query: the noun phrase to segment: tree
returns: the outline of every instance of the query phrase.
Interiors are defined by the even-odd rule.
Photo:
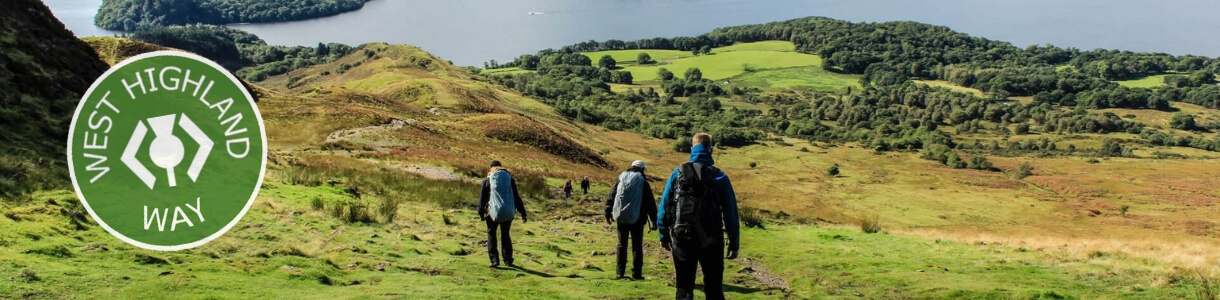
[[[711,49],[709,46],[705,45],[699,49],[699,52],[706,55],[707,54],[711,54]]]
[[[641,52],[637,55],[637,60],[635,61],[639,64],[652,64],[656,63],[647,52]]]
[[[702,80],[702,72],[697,68],[693,67],[689,69],[684,73],[684,78],[688,81],[697,81]]]
[[[616,61],[609,55],[605,55],[600,58],[600,59],[598,63],[599,67],[609,69],[614,69],[616,66]]]
[[[1177,112],[1172,115],[1169,125],[1173,128],[1177,129],[1186,130],[1192,130],[1196,128],[1196,123],[1193,115],[1186,113],[1181,112]]]
[[[538,68],[540,60],[538,56],[526,54],[519,57],[518,62],[519,60],[519,68],[526,70],[535,70]]]
[[[663,81],[668,81],[673,79],[674,78],[674,74],[670,71],[665,68],[659,68],[657,72],[658,77]]]
[[[319,57],[323,57],[329,55],[329,49],[328,49],[326,44],[319,42],[315,51],[315,56]]]

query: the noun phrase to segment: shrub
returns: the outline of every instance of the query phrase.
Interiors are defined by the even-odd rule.
[[[690,139],[679,138],[672,143],[672,148],[675,152],[684,153],[689,153],[691,149],[692,145]]]
[[[317,196],[316,196],[312,199],[311,203],[312,207],[315,211],[319,211],[324,209],[325,207],[325,203],[321,197]]]
[[[400,200],[396,197],[385,197],[382,202],[378,212],[382,216],[383,222],[387,224],[392,223],[396,216]]]
[[[992,164],[986,157],[982,156],[976,156],[972,157],[967,167],[971,169],[980,170],[989,170],[992,168]]]
[[[1172,115],[1169,125],[1173,128],[1177,129],[1186,130],[1192,130],[1196,128],[1196,123],[1195,119],[1193,115],[1181,112],[1177,112]]]
[[[1027,177],[1032,176],[1034,168],[1029,162],[1022,162],[1017,169],[1012,175],[1015,179],[1023,179]]]
[[[757,166],[757,162],[750,162],[749,165],[750,168],[755,168]]]
[[[1120,213],[1125,216],[1130,209],[1130,206],[1128,205],[1122,205],[1120,208]]]
[[[860,220],[860,227],[863,233],[877,233],[882,231],[882,227],[880,223],[880,219],[878,215],[875,214],[865,217]]]
[[[840,173],[840,168],[838,164],[837,163],[828,168],[827,171],[826,171],[828,175],[833,176],[838,176]]]
[[[764,222],[764,217],[761,211],[757,209],[750,207],[742,207],[739,214],[740,220],[746,227],[765,229]]]

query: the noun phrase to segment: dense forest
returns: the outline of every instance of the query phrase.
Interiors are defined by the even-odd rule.
[[[234,71],[243,78],[253,81],[261,81],[267,77],[285,73],[292,70],[318,64],[328,63],[351,52],[353,47],[340,43],[320,44],[315,47],[293,46],[270,46],[262,39],[247,32],[222,26],[210,25],[189,25],[160,27],[135,32],[130,37],[134,39],[164,46],[182,49],[205,56]]]
[[[171,25],[204,24],[218,24],[291,21],[329,16],[362,8],[366,0],[103,0],[94,21],[100,27],[111,30],[136,31]]]
[[[634,41],[590,41],[522,56],[504,65],[538,72],[493,76],[502,84],[547,102],[568,117],[614,129],[635,131],[659,138],[676,139],[675,148],[681,148],[681,138],[699,130],[721,135],[726,146],[756,142],[771,134],[828,142],[857,141],[878,151],[926,149],[933,146],[1005,154],[1037,152],[1047,155],[1081,154],[1114,156],[1131,154],[1130,148],[1113,139],[1097,150],[1058,149],[1044,137],[1038,140],[996,142],[958,141],[960,134],[985,133],[1008,136],[1036,133],[1082,134],[1123,132],[1139,135],[1147,144],[1192,147],[1212,151],[1220,150],[1220,138],[1175,137],[1110,113],[1098,113],[1094,109],[1113,108],[1172,110],[1170,102],[1179,101],[1220,109],[1220,87],[1215,84],[1215,73],[1220,71],[1220,61],[1214,58],[1109,50],[1082,50],[1049,45],[1018,48],[1008,43],[969,36],[943,27],[912,22],[854,23],[819,17],[812,17],[781,22],[723,28],[695,37],[657,38]],[[695,51],[741,43],[770,40],[792,41],[799,51],[822,56],[825,70],[861,75],[862,90],[827,93],[766,93],[719,85],[698,77],[699,70],[660,70],[661,91],[648,87],[625,93],[612,93],[607,83],[620,83],[610,68],[593,66],[588,58],[578,59],[579,52],[632,49],[665,49]],[[987,97],[978,97],[912,83],[912,79],[941,80],[987,92]],[[1127,88],[1112,81],[1170,73],[1163,88]],[[742,101],[765,105],[766,110],[723,106],[722,101]],[[1023,105],[1008,99],[1012,96],[1032,96],[1034,102]],[[1185,117],[1191,125],[1174,128],[1209,132]],[[686,72],[686,79],[676,79],[673,72]],[[558,69],[587,70],[582,72],[554,72]],[[680,102],[674,97],[690,97]],[[933,155],[945,163],[946,157]]]

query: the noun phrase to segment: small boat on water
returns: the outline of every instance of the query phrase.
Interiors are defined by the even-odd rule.
[[[543,11],[531,11],[527,14],[532,15],[542,15],[546,13]]]

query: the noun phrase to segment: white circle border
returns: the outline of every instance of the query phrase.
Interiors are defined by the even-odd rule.
[[[229,71],[210,59],[191,53],[175,51],[161,50],[140,54],[126,59],[113,66],[95,80],[79,102],[72,118],[67,139],[67,160],[71,179],[75,193],[92,218],[109,233],[127,243],[144,249],[158,251],[176,251],[194,248],[205,244],[225,234],[241,220],[251,207],[260,191],[266,171],[267,159],[269,148],[267,141],[264,121],[253,97],[243,83],[239,80]],[[73,160],[73,138],[77,122],[84,105],[95,90],[106,78],[128,64],[147,58],[162,56],[176,56],[195,60],[206,64],[222,73],[239,88],[249,102],[252,108],[259,127],[262,146],[260,166],[258,179],[251,195],[245,205],[235,218],[217,232],[200,240],[185,244],[164,246],[144,243],[130,238],[115,230],[104,222],[91,207],[81,191],[75,172],[75,166]]]

